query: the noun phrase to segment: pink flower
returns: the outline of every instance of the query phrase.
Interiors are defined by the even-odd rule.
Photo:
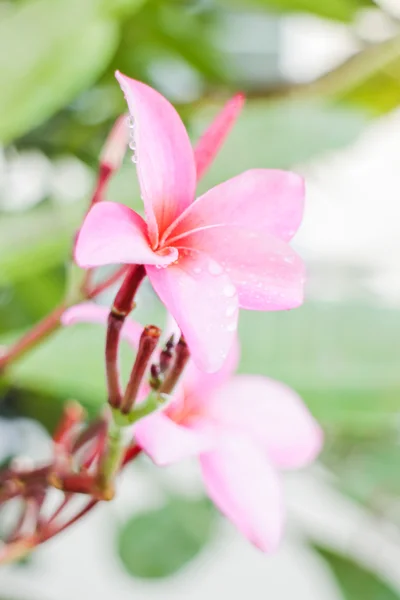
[[[80,267],[88,268],[114,263],[143,264],[155,290],[182,330],[197,365],[205,371],[215,371],[222,365],[234,340],[238,316],[238,307],[255,310],[278,310],[294,308],[302,303],[303,295],[304,267],[301,260],[288,244],[301,222],[304,196],[303,180],[293,173],[276,170],[257,169],[248,171],[211,189],[194,202],[197,175],[201,175],[208,166],[240,108],[243,99],[235,97],[202,138],[195,155],[183,124],[173,106],[156,91],[117,72],[117,78],[125,94],[134,123],[137,169],[147,221],[126,206],[105,201],[93,207],[85,219],[76,244],[75,259]]]
[[[205,485],[209,496],[220,510],[252,543],[265,552],[273,551],[280,540],[284,518],[284,510],[279,473],[280,469],[296,469],[311,463],[319,453],[322,443],[322,432],[298,395],[285,385],[265,377],[250,375],[232,376],[238,361],[238,346],[234,344],[221,370],[213,374],[207,374],[197,369],[193,362],[189,363],[171,403],[164,412],[153,413],[136,424],[135,433],[137,442],[157,465],[167,465],[190,456],[198,456]],[[106,322],[107,310],[86,304],[68,309],[62,320],[67,325],[81,321]],[[123,334],[133,346],[137,345],[141,327],[128,320],[124,325]]]

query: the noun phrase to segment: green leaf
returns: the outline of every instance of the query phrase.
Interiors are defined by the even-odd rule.
[[[362,439],[349,435],[344,438],[341,436],[328,446],[327,450],[324,454],[325,463],[336,476],[336,484],[339,489],[365,505],[376,513],[385,515],[389,514],[389,518],[398,522],[399,514],[397,508],[400,491],[399,451],[398,434],[394,430],[393,435],[378,436],[372,439]]]
[[[398,367],[400,360],[400,349],[397,341],[400,336],[400,312],[396,310],[375,308],[361,304],[317,303],[309,302],[297,310],[269,313],[242,311],[240,319],[240,333],[242,344],[241,372],[266,375],[285,382],[300,393],[322,425],[331,432],[374,436],[394,428],[400,407],[400,375]]]
[[[343,147],[353,141],[361,132],[368,122],[366,115],[360,111],[332,106],[325,102],[313,101],[290,101],[278,102],[252,101],[247,103],[238,120],[201,185],[201,189],[207,189],[247,169],[254,168],[289,168],[298,163],[303,163],[325,152]],[[198,137],[213,117],[209,111],[205,111],[195,116],[192,123],[193,137]]]
[[[103,0],[105,8],[108,14],[119,17],[125,17],[137,12],[145,3],[148,0]]]
[[[0,78],[3,83],[0,95],[0,139],[4,144],[23,134],[49,117],[57,110],[69,103],[78,93],[94,82],[104,69],[116,48],[118,40],[118,26],[114,21],[101,15],[99,0],[37,0],[18,5],[3,18],[0,24]]]
[[[357,13],[362,8],[376,6],[374,0],[280,0],[250,0],[249,4],[270,8],[282,12],[305,12],[314,14],[318,16],[334,20],[349,22],[353,20]],[[239,4],[247,6],[248,4],[245,0],[238,0],[233,4]],[[224,4],[232,4],[232,0],[226,0]]]
[[[0,221],[0,285],[7,285],[25,280],[38,275],[66,261],[71,251],[73,235],[83,214],[83,207],[79,205],[62,206],[44,205],[22,214],[2,215]]]
[[[119,534],[118,543],[118,552],[125,568],[130,575],[144,579],[164,578],[174,574],[185,566],[198,555],[211,538],[214,521],[214,511],[210,502],[206,499],[193,500],[175,497],[170,499],[166,505],[161,508],[140,513],[135,515],[124,524]]]
[[[104,358],[106,327],[94,324],[81,324],[68,328],[61,329],[7,370],[4,376],[7,385],[63,402],[67,399],[76,399],[89,409],[96,410],[107,402]],[[135,310],[134,318],[140,322],[161,324],[164,315],[151,290],[143,286],[139,300],[139,304],[145,307],[144,311],[139,308]],[[120,358],[123,381],[126,382],[133,364],[134,357],[132,349],[127,342],[122,342]],[[0,344],[8,344],[20,334],[1,337]]]
[[[107,401],[104,364],[104,353],[106,328],[101,326],[81,325],[75,327],[63,329],[58,332],[7,371],[6,378],[7,382],[17,387],[48,396],[57,398],[63,401],[70,398],[79,400],[87,407],[99,407]],[[125,342],[122,346],[122,354],[121,358],[125,379],[133,363],[133,353]]]
[[[344,556],[322,546],[314,545],[315,549],[318,553],[329,566],[333,573],[345,600],[400,600],[400,593],[383,580],[378,574],[372,572],[355,562],[349,557]]]
[[[321,96],[367,109],[372,115],[379,115],[384,114],[396,108],[400,103],[400,35],[390,40],[370,47],[359,53],[309,87],[309,91]]]

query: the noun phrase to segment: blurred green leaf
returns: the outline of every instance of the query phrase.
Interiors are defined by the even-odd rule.
[[[400,407],[400,349],[397,341],[400,336],[400,312],[392,309],[380,309],[360,304],[318,303],[309,302],[299,309],[273,313],[242,311],[240,322],[240,333],[242,344],[241,372],[267,375],[282,381],[293,387],[302,395],[314,414],[329,431],[339,433],[377,435],[388,430],[393,430]]]
[[[58,399],[62,401],[70,398],[79,400],[87,407],[99,407],[107,401],[104,365],[104,353],[106,328],[101,326],[81,325],[75,327],[64,329],[56,333],[39,347],[9,369],[6,376],[8,382],[17,387]],[[121,358],[125,377],[133,364],[133,354],[126,344],[122,344]],[[11,338],[7,337],[5,341]]]
[[[128,573],[133,576],[147,579],[164,578],[174,574],[185,566],[198,555],[211,538],[214,520],[214,510],[210,502],[206,499],[193,500],[175,497],[170,499],[162,508],[140,513],[135,515],[122,526],[118,541],[118,549],[120,557]]]
[[[348,22],[353,20],[358,11],[362,8],[376,6],[374,0],[251,0],[248,2],[245,0],[223,0],[226,5],[231,4],[240,4],[244,6],[251,4],[258,6],[262,6],[284,12],[305,12],[315,14],[318,16],[334,20]]]
[[[2,215],[0,219],[0,285],[5,285],[29,279],[46,271],[52,267],[60,265],[67,260],[71,251],[73,235],[83,213],[81,204],[65,206],[44,205],[21,214]]]
[[[305,102],[284,101],[280,102],[249,101],[223,146],[209,172],[201,185],[201,189],[207,189],[249,168],[289,168],[298,163],[304,163],[316,156],[328,151],[338,149],[353,141],[361,132],[368,122],[366,115],[360,111],[337,107],[319,101]],[[193,137],[198,137],[211,120],[210,110],[199,113],[193,120]]]
[[[328,446],[324,455],[325,462],[330,469],[337,477],[336,483],[339,489],[379,514],[385,514],[390,511],[392,520],[400,516],[397,506],[400,493],[400,481],[399,458],[400,446],[398,438],[398,432],[394,431],[392,435],[378,436],[372,439],[361,439],[356,436],[347,435],[344,439],[340,437]]]
[[[178,82],[178,91],[182,86],[181,79],[177,70],[176,61],[190,67],[210,83],[225,83],[231,79],[230,69],[226,66],[226,57],[217,49],[211,33],[208,21],[202,18],[202,12],[190,10],[184,3],[152,0],[142,9],[137,17],[128,20],[123,24],[121,43],[112,65],[129,75],[143,80],[157,87],[161,80],[170,92],[174,92],[174,86],[169,83],[170,79]],[[192,90],[188,89],[189,95],[193,94]],[[161,76],[165,69],[165,77]],[[184,81],[182,87],[187,88]]]
[[[393,588],[376,574],[366,569],[352,560],[351,558],[341,555],[329,549],[316,545],[315,549],[328,565],[332,571],[345,600],[400,600],[400,593]]]
[[[114,15],[118,17],[125,17],[134,13],[144,5],[147,0],[103,0],[104,6],[108,14]]]
[[[310,86],[309,90],[319,95],[367,109],[372,115],[380,115],[395,109],[400,103],[400,35],[388,41],[368,47],[331,72]]]
[[[18,5],[3,18],[0,24],[0,77],[4,84],[0,96],[0,140],[5,144],[40,123],[69,102],[83,89],[93,83],[106,66],[116,48],[118,40],[118,27],[116,22],[102,14],[100,8],[101,0],[37,0]]]
[[[97,409],[105,403],[107,398],[104,362],[106,327],[94,324],[81,324],[68,328],[61,329],[5,372],[6,385],[37,394],[63,402],[67,399],[76,399],[88,408]],[[139,322],[161,325],[165,317],[164,312],[149,288],[143,284],[139,295],[138,306],[133,317]],[[126,382],[133,364],[134,357],[132,348],[126,342],[122,342],[120,357],[122,376]],[[0,343],[7,345],[21,335],[13,333],[2,337]]]

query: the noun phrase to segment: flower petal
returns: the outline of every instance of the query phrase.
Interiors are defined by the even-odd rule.
[[[218,449],[202,455],[200,459],[203,475],[209,496],[225,516],[254,544],[264,552],[274,551],[280,541],[284,517],[284,510],[281,495],[281,486],[276,473],[268,463],[260,450],[245,436],[233,436],[224,436]]]
[[[242,308],[257,310],[282,310],[294,308],[302,304],[304,291],[305,270],[301,259],[287,243],[264,232],[250,230],[229,226],[201,230],[191,234],[178,242],[187,244],[187,248],[205,252],[223,267],[236,287],[239,295],[239,303]]]
[[[101,202],[91,209],[85,219],[78,236],[75,248],[75,259],[78,265],[84,268],[89,268],[109,264],[125,263],[130,264],[149,264],[166,265],[177,259],[177,251],[172,248],[161,255],[156,253],[151,249],[147,235],[147,228],[145,222],[140,216],[127,206],[111,202]]]
[[[98,323],[106,326],[108,317],[110,311],[107,307],[94,304],[90,302],[85,302],[66,309],[61,318],[61,322],[63,326],[71,326],[78,323]],[[144,327],[128,318],[124,322],[121,332],[122,337],[127,340],[134,349],[137,349],[139,340]]]
[[[230,131],[235,123],[242,109],[245,98],[242,93],[237,94],[226,103],[222,110],[217,116],[198,141],[195,147],[194,152],[197,174],[197,181],[201,178],[212,162]]]
[[[219,370],[212,373],[206,373],[197,367],[193,360],[190,361],[185,370],[182,380],[182,384],[184,388],[186,396],[190,396],[197,406],[204,406],[208,401],[209,396],[214,389],[220,386],[230,379],[236,370],[240,359],[240,345],[236,336],[227,357]]]
[[[157,465],[165,465],[177,462],[188,457],[195,456],[202,452],[206,451],[213,447],[214,440],[209,431],[194,427],[187,427],[176,423],[163,413],[158,412],[152,414],[138,422],[135,428],[135,438],[140,447],[148,454]]]
[[[153,245],[158,244],[158,234],[161,236],[164,231],[194,200],[196,183],[196,171],[192,147],[184,125],[174,107],[159,93],[148,86],[125,76],[117,71],[116,77],[125,95],[131,115],[134,120],[134,132],[137,161],[137,169],[149,227],[149,233]]]
[[[240,375],[235,377],[214,392],[208,406],[208,416],[214,419],[216,423],[240,432],[246,433],[263,446],[271,462],[279,468],[300,468],[312,462],[321,450],[323,439],[322,431],[299,396],[290,388],[281,383],[265,377],[252,375]]]
[[[196,252],[181,256],[178,262],[163,269],[158,269],[151,266],[147,267],[147,273],[155,290],[178,324],[188,344],[193,359],[198,367],[207,372],[213,372],[219,369],[227,357],[234,340],[237,326],[238,312],[238,301],[236,289],[220,265],[210,259],[204,254]]]
[[[185,235],[191,230],[226,225],[233,225],[256,231],[261,231],[287,241],[291,239],[301,223],[304,204],[304,182],[301,177],[291,172],[277,170],[256,169],[245,172],[209,190],[187,209],[174,226],[169,236],[170,240]]]

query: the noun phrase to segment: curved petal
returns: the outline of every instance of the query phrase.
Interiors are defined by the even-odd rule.
[[[196,406],[200,403],[203,407],[213,390],[220,386],[230,379],[237,369],[240,357],[240,345],[236,336],[227,357],[223,363],[220,369],[212,373],[206,373],[198,368],[195,363],[191,359],[185,370],[182,380],[182,384],[184,388],[186,396],[196,399]]]
[[[295,173],[277,170],[255,169],[245,172],[209,190],[187,209],[174,226],[169,238],[183,237],[192,230],[225,225],[239,226],[254,231],[261,231],[287,241],[291,239],[301,223],[303,213],[305,189],[303,179]]]
[[[305,272],[304,265],[301,259],[287,243],[263,232],[249,230],[236,227],[227,226],[202,230],[192,234],[180,241],[187,243],[188,248],[205,252],[223,267],[236,287],[239,295],[239,301],[240,307],[253,310],[284,310],[297,307],[303,303]]]
[[[184,125],[174,107],[159,93],[148,86],[125,76],[117,71],[116,77],[125,95],[131,115],[134,120],[134,133],[137,161],[137,169],[149,227],[149,232],[153,247],[158,243],[158,234],[161,236],[164,231],[194,200],[196,183],[196,171],[192,147]]]
[[[80,267],[89,268],[109,264],[123,263],[132,264],[148,264],[167,265],[177,259],[177,252],[173,247],[161,255],[156,253],[151,249],[147,235],[147,227],[144,221],[140,216],[127,206],[111,202],[100,202],[91,209],[85,219],[78,235],[75,247],[75,261]]]
[[[240,375],[233,378],[223,386],[214,392],[208,406],[208,416],[214,418],[217,423],[240,432],[245,432],[260,444],[265,450],[271,462],[279,468],[300,468],[312,462],[321,450],[323,439],[322,431],[299,396],[290,388],[279,382],[261,376],[245,375]]]
[[[275,550],[281,538],[284,516],[284,509],[281,494],[281,487],[277,475],[255,444],[244,436],[225,436],[217,450],[201,455],[200,460],[204,479],[208,494],[224,515],[254,544],[264,552],[271,552]]]
[[[147,273],[155,290],[178,324],[188,344],[193,359],[198,367],[204,371],[211,372],[218,370],[226,359],[233,343],[237,326],[238,312],[238,301],[236,289],[220,265],[209,259],[207,255],[195,251],[181,256],[176,264],[171,265],[164,269],[158,269],[151,266],[146,267]]]
[[[195,456],[208,450],[213,447],[214,439],[210,432],[200,428],[188,427],[176,423],[163,413],[161,412],[152,414],[138,422],[135,428],[135,438],[140,447],[148,454],[157,465],[165,465],[177,462],[188,457]]]
[[[238,93],[228,101],[201,137],[194,148],[194,152],[197,174],[197,181],[201,178],[212,162],[230,131],[235,123],[242,109],[245,99],[244,94]]]
[[[90,302],[85,302],[66,309],[61,318],[61,322],[63,326],[71,326],[78,323],[98,323],[106,327],[108,316],[110,311],[107,307],[94,304]],[[122,337],[127,340],[134,349],[137,349],[140,337],[144,327],[128,318],[124,322],[121,332]]]

